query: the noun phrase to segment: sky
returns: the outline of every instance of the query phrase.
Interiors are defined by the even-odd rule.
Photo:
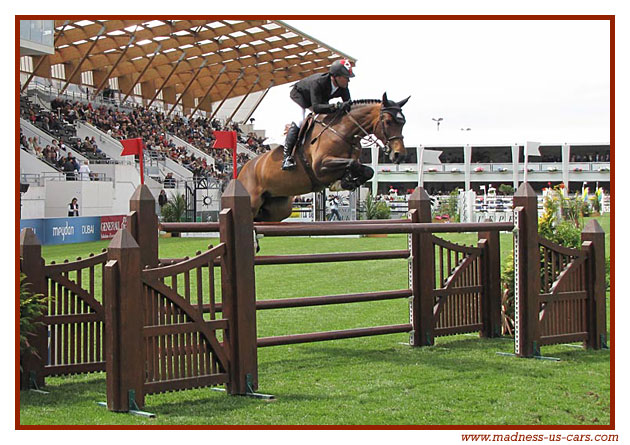
[[[389,99],[399,100],[412,95],[404,110],[407,121],[404,131],[406,144],[410,146],[445,143],[493,143],[508,144],[530,140],[546,143],[610,143],[610,26],[608,21],[525,20],[507,21],[454,20],[387,20],[369,21],[347,20],[285,20],[288,24],[356,59],[355,78],[351,79],[350,90],[353,99],[381,98],[386,91]],[[292,114],[283,110],[293,104],[289,97],[290,84],[272,88],[254,115],[257,129],[265,129],[271,134],[280,132]],[[433,118],[443,118],[439,132]]]

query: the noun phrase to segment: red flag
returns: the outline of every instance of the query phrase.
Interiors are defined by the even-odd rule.
[[[142,138],[133,138],[135,139],[122,140],[120,141],[123,146],[123,151],[121,152],[121,156],[132,155],[139,155],[140,170],[141,184],[144,184],[144,177],[143,154],[143,150],[144,146]]]
[[[233,176],[236,180],[237,172],[237,136],[236,131],[214,131],[213,134],[215,138],[215,141],[212,148],[219,149],[229,149],[232,151],[233,159]]]
[[[134,138],[136,139],[121,140],[123,147],[123,151],[121,152],[121,156],[132,155],[140,155],[142,149],[143,143],[141,138]]]
[[[213,148],[230,149],[234,150],[237,144],[236,131],[214,131],[213,134],[216,140],[213,145]]]

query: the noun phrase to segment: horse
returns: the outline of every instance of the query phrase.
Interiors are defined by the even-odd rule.
[[[326,115],[315,115],[311,126],[306,131],[303,127],[296,148],[297,168],[285,172],[281,167],[283,157],[281,145],[247,162],[242,168],[237,177],[250,195],[253,220],[260,222],[279,222],[291,215],[294,196],[320,191],[339,180],[342,189],[353,190],[373,178],[374,171],[368,166],[361,164],[358,159],[361,151],[361,140],[366,136],[372,139],[372,144],[377,143],[374,136],[382,143],[381,148],[393,163],[400,163],[406,155],[402,132],[406,120],[401,110],[410,97],[398,102],[388,100],[386,92],[381,100],[360,100],[350,101],[349,110],[341,109],[334,113]]]

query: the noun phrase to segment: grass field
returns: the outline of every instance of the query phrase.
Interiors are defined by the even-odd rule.
[[[20,424],[137,425],[557,425],[610,424],[610,356],[608,350],[589,351],[570,345],[543,347],[543,354],[562,359],[558,362],[501,356],[496,352],[513,352],[513,338],[480,339],[476,334],[437,338],[435,347],[409,348],[406,333],[381,336],[258,349],[260,392],[275,395],[276,401],[268,402],[242,397],[231,397],[208,388],[146,397],[146,410],[158,414],[155,419],[112,413],[96,404],[106,396],[104,373],[47,379],[47,393],[21,392]],[[256,267],[257,299],[284,298],[407,288],[406,259],[368,262]],[[408,304],[404,299],[381,302],[260,311],[257,320],[258,337],[266,336],[401,323],[408,323]],[[263,238],[260,255],[293,253],[406,249],[406,236],[392,235],[386,238]],[[160,239],[160,257],[191,256],[214,240],[194,238]],[[46,261],[61,260],[100,251],[107,242],[60,246],[44,246]],[[475,234],[455,234],[446,238],[459,243],[476,243]],[[502,256],[511,252],[512,234],[501,234]],[[609,235],[609,218],[600,218],[600,222]]]

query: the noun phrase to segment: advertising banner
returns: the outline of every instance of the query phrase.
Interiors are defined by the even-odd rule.
[[[115,215],[111,216],[102,216],[100,224],[100,239],[112,239],[119,230],[127,228],[127,215]]]
[[[45,232],[44,240],[41,240],[43,244],[58,244],[75,243],[100,240],[100,223],[101,217],[82,217],[60,218],[52,218],[44,220],[45,226]]]
[[[20,220],[20,230],[28,227],[33,229],[41,244],[43,245],[76,243],[112,239],[118,230],[127,228],[127,215],[114,215],[110,216],[80,217],[49,218],[35,219],[24,219]]]
[[[44,221],[46,220],[40,219],[20,219],[20,231],[26,228],[32,228],[35,234],[40,241],[40,243],[44,244]]]

